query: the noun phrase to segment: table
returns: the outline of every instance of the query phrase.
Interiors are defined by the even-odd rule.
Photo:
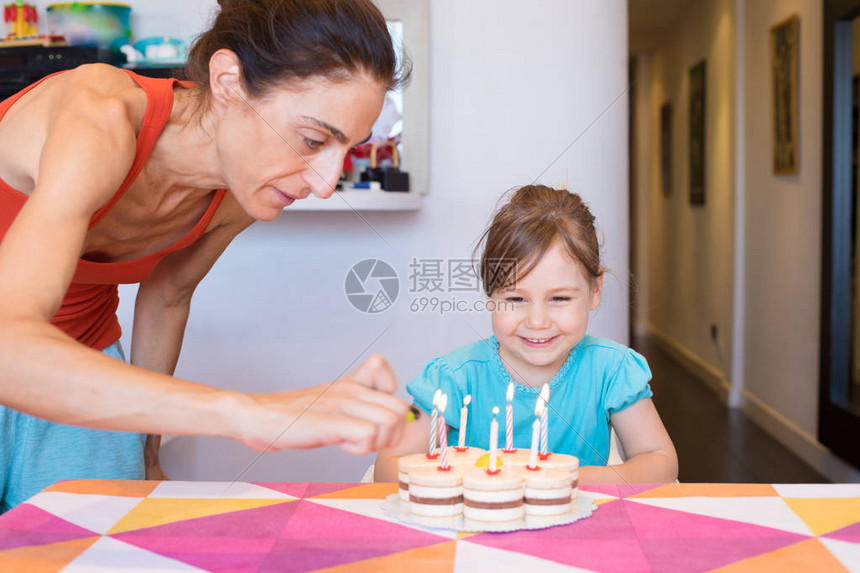
[[[594,486],[581,488],[598,506],[592,516],[562,527],[501,534],[467,534],[409,526],[394,521],[382,511],[382,499],[397,490],[394,484],[161,482],[83,480],[57,483],[0,517],[0,571],[238,571],[398,571],[419,572],[524,571],[700,571],[721,568],[725,572],[794,571],[860,571],[860,484],[813,485],[721,484],[675,484],[659,486]]]

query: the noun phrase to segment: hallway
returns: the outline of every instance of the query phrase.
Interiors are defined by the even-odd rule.
[[[645,336],[634,339],[633,347],[647,358],[653,374],[651,385],[655,395],[654,401],[677,450],[680,468],[679,482],[782,483],[825,483],[829,481],[814,470],[747,418],[738,410],[729,410],[717,398],[712,390],[673,360],[652,337]]]

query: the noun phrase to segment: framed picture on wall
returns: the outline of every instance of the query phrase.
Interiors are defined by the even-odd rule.
[[[689,112],[689,153],[690,167],[689,171],[690,183],[690,205],[705,205],[705,131],[706,81],[706,62],[703,60],[691,68],[689,74],[690,89]]]
[[[660,113],[660,142],[661,164],[661,185],[663,194],[668,197],[671,193],[671,157],[672,149],[671,142],[672,120],[672,104],[668,102],[661,106]]]
[[[774,160],[773,169],[775,174],[797,174],[798,156],[798,107],[797,103],[798,71],[799,16],[794,15],[771,28],[771,59],[773,102],[773,122]]]

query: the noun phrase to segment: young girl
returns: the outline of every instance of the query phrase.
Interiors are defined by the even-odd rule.
[[[488,449],[492,407],[498,406],[503,413],[508,385],[514,381],[513,412],[514,448],[529,449],[535,406],[542,384],[549,383],[548,420],[549,450],[580,457],[580,483],[659,483],[676,481],[678,466],[675,450],[650,397],[650,371],[644,357],[617,342],[586,335],[589,313],[599,306],[604,271],[601,265],[593,215],[577,194],[538,185],[520,187],[508,204],[499,210],[485,234],[480,273],[492,313],[493,336],[431,361],[407,389],[423,413],[409,426],[397,446],[379,451],[375,472],[375,481],[396,481],[398,456],[428,450],[433,395],[438,388],[448,395],[448,406],[444,414],[449,430],[448,444],[458,443],[461,406],[466,395],[471,396],[465,444]],[[610,426],[616,430],[627,458],[627,462],[607,468],[610,445]],[[499,448],[505,445],[505,415],[501,415]]]

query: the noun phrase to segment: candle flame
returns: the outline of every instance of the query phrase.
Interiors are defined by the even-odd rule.
[[[471,395],[468,395],[464,397],[463,402],[463,406],[465,407],[469,405],[471,401]]]
[[[542,386],[540,394],[540,398],[542,398],[544,402],[548,402],[550,394],[549,386],[547,382]]]
[[[514,390],[514,383],[510,382],[507,388],[507,391],[506,398],[508,402],[511,402],[513,398]]]
[[[437,389],[435,393],[434,392],[433,400],[432,402],[434,407],[436,407],[441,397],[442,393],[441,389]]]
[[[543,401],[539,399],[538,400],[535,409],[535,415],[536,417],[540,417],[545,407]]]
[[[447,406],[448,396],[444,394],[442,394],[441,399],[440,397],[439,402],[437,408],[440,412],[440,413],[444,413],[445,411]]]
[[[492,410],[492,412],[494,416],[498,414],[499,412],[499,408],[496,406],[494,406]]]

